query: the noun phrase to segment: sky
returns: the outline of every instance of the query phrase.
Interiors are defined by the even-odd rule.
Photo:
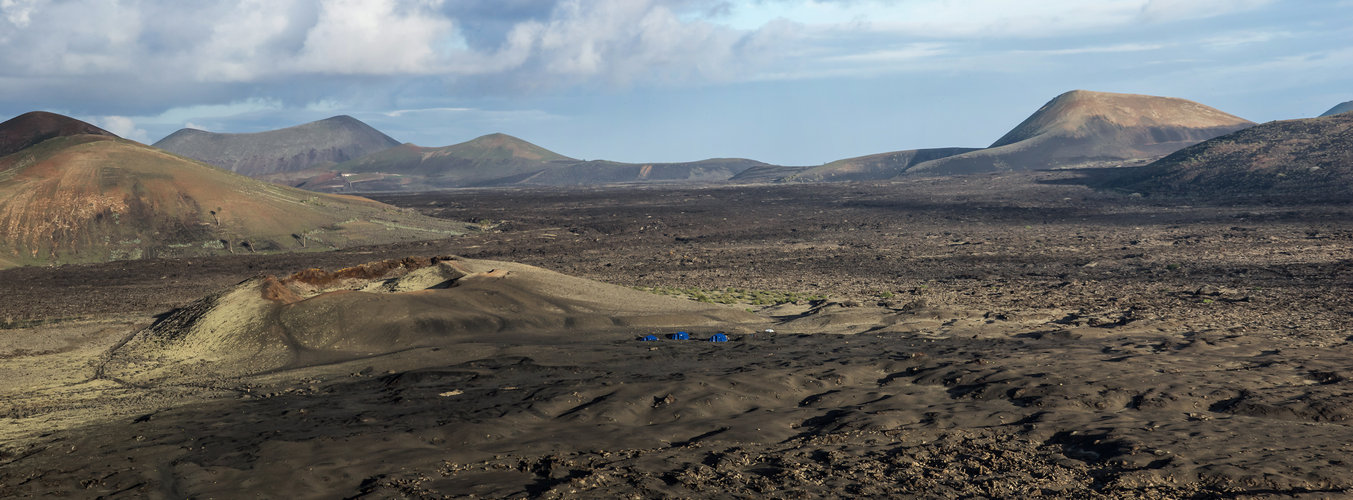
[[[1256,122],[1316,116],[1353,95],[1353,0],[214,0],[0,0],[0,121],[35,109],[67,114],[148,145],[185,126],[229,134],[272,130],[343,114],[358,118],[402,142],[441,147],[501,131],[575,158],[641,162],[689,161],[714,157],[744,157],[784,165],[814,165],[848,157],[913,148],[987,146],[1059,93],[1076,89],[1169,96],[1193,100]]]

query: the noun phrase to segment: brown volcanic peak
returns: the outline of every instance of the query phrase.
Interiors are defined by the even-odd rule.
[[[1074,90],[1063,94],[1055,98],[990,146],[994,148],[1027,140],[1043,135],[1052,134],[1076,136],[1088,136],[1101,127],[1110,126],[1123,129],[1144,127],[1198,129],[1224,128],[1252,124],[1248,121],[1195,102],[1177,98]]]
[[[1353,193],[1353,112],[1324,117],[1271,122],[1219,137],[1181,150],[1145,167],[1128,172],[1108,182],[1109,186],[1138,192],[1193,195],[1278,195],[1295,194],[1305,198],[1328,197],[1345,200]]]
[[[233,134],[216,133],[193,129],[181,129],[155,143],[155,147],[252,177],[261,177],[272,174],[290,172],[340,163],[399,145],[399,142],[358,120],[344,115],[282,129],[255,133]]]
[[[1201,141],[1248,127],[1254,123],[1195,102],[1174,98],[1077,90],[1062,94],[1048,103],[997,141],[989,148],[922,163],[910,169],[907,173],[946,174],[1117,164],[1127,161],[1155,159]]]
[[[355,245],[443,237],[457,230],[456,224],[408,214],[372,200],[349,196],[323,195],[257,181],[137,143],[105,135],[84,134],[53,138],[0,159],[0,268],[19,265],[94,262],[111,260],[279,250],[323,250]]]
[[[476,138],[466,142],[442,148],[435,148],[431,153],[435,156],[451,156],[462,159],[477,160],[502,160],[513,159],[542,161],[569,160],[573,159],[546,149],[513,136],[500,133],[493,133]]]
[[[0,123],[0,158],[52,138],[84,134],[116,137],[114,134],[88,123],[62,115],[41,111],[33,111]]]

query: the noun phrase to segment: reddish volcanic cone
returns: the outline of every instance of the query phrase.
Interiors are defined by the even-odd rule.
[[[1017,170],[1097,166],[1117,166],[1127,162],[1155,159],[1196,143],[1255,125],[1249,121],[1192,101],[1175,98],[1078,90],[1062,94],[1048,103],[988,148],[921,163],[906,172],[935,175]]]
[[[88,123],[72,118],[48,112],[34,111],[16,117],[0,124],[0,158],[53,138],[77,135],[97,135],[117,137],[111,133]]]

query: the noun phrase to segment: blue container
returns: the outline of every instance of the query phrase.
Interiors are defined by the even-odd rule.
[[[689,340],[689,333],[685,331],[678,331],[670,336],[671,339],[676,340]]]
[[[728,337],[723,333],[717,333],[710,337],[709,342],[728,342]]]
[[[657,341],[658,337],[655,335],[647,335],[638,339],[641,341]]]

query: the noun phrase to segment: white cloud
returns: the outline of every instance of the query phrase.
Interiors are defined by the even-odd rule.
[[[410,114],[435,113],[456,113],[476,111],[474,108],[456,107],[434,107],[432,108],[408,109],[394,110],[381,113],[385,116],[390,117],[399,117]]]
[[[1291,38],[1295,35],[1288,32],[1269,32],[1265,31],[1257,32],[1235,32],[1216,35],[1206,37],[1201,40],[1201,44],[1213,48],[1233,48],[1238,46],[1269,42],[1280,39]]]
[[[350,107],[347,103],[334,99],[325,98],[311,102],[305,105],[304,109],[308,111],[319,112],[337,112]]]
[[[286,70],[288,54],[277,43],[290,33],[301,28],[294,20],[295,14],[285,1],[243,0],[236,3],[216,5],[220,12],[209,13],[220,18],[204,27],[203,39],[194,39],[187,35],[174,39],[176,43],[186,45],[181,49],[179,60],[185,68],[190,68],[196,80],[224,82],[249,81],[277,72]]]
[[[938,43],[914,43],[901,48],[892,48],[874,51],[847,54],[827,57],[827,61],[851,63],[890,63],[909,62],[914,60],[942,55],[946,52],[946,45]]]
[[[16,29],[0,31],[0,65],[30,78],[115,77],[164,84],[219,83],[267,83],[303,76],[435,76],[449,78],[500,74],[520,81],[577,83],[596,80],[615,83],[726,80],[746,75],[777,54],[762,46],[769,41],[762,30],[742,31],[700,19],[689,19],[672,9],[685,3],[681,0],[560,0],[547,18],[523,18],[511,23],[498,43],[472,50],[459,26],[477,22],[474,18],[455,19],[447,15],[441,0],[249,0],[186,4],[149,0],[122,5],[95,0],[73,0],[49,3],[38,0],[1,0],[5,16]],[[771,22],[773,31],[784,27]]]
[[[198,105],[172,108],[156,115],[136,117],[138,121],[145,123],[177,125],[193,121],[214,120],[241,116],[253,113],[281,110],[285,107],[281,102],[273,99],[253,98],[222,104]]]
[[[713,18],[742,29],[754,29],[776,19],[785,19],[811,26],[887,32],[920,37],[989,37],[993,36],[1044,37],[1078,34],[1107,27],[1124,26],[1145,22],[1165,22],[1210,17],[1249,10],[1276,0],[1042,0],[1035,2],[1003,0],[867,0],[845,1],[807,0],[763,0],[754,2],[739,2],[720,13],[712,14]]]
[[[145,143],[148,139],[146,130],[137,127],[135,121],[131,118],[123,116],[102,116],[92,120],[94,124],[125,139],[129,139]]]
[[[379,117],[398,118],[414,115],[454,115],[458,121],[463,119],[484,122],[514,122],[552,120],[562,118],[544,111],[532,109],[510,110],[500,110],[463,107],[434,107],[430,108],[404,109],[387,111],[371,114],[373,118]]]
[[[25,28],[31,21],[31,14],[38,4],[40,0],[0,0],[0,12],[7,21],[18,28]]]
[[[1276,0],[1146,0],[1140,9],[1142,18],[1151,21],[1172,21],[1195,18],[1210,17],[1231,12],[1250,10],[1271,3]]]
[[[449,52],[463,50],[464,43],[455,30],[453,21],[437,13],[436,9],[442,2],[438,0],[322,0],[317,24],[309,30],[295,62],[299,70],[323,73],[352,74],[414,74],[443,72]]]
[[[683,21],[671,10],[657,2],[637,0],[569,0],[560,5],[551,21],[537,32],[537,45],[545,73],[577,78],[600,76],[613,82],[626,83],[638,80],[676,81],[709,79],[718,80],[726,79],[737,71],[740,60],[736,45],[743,35],[734,30],[701,21]]]
[[[1214,78],[1227,79],[1244,77],[1256,80],[1255,84],[1260,84],[1260,80],[1271,82],[1280,82],[1284,81],[1308,83],[1318,81],[1347,81],[1350,77],[1345,70],[1353,66],[1353,48],[1342,48],[1276,57],[1266,60],[1246,63],[1242,65],[1220,68],[1215,68],[1210,76]]]
[[[1150,44],[1136,43],[1121,44],[1100,46],[1090,46],[1061,49],[1035,50],[1023,50],[1011,51],[1015,53],[1023,53],[1047,55],[1067,55],[1090,54],[1117,53],[1151,51],[1163,49],[1171,47],[1171,45],[1154,43]]]
[[[190,128],[202,130],[214,130],[222,127],[210,125],[226,123],[255,115],[276,112],[284,109],[283,103],[275,100],[261,99],[249,99],[218,105],[198,105],[172,108],[158,114],[139,116],[112,115],[93,117],[87,120],[92,123],[122,137],[149,144],[150,134],[147,129],[154,129],[160,136],[179,128]]]

